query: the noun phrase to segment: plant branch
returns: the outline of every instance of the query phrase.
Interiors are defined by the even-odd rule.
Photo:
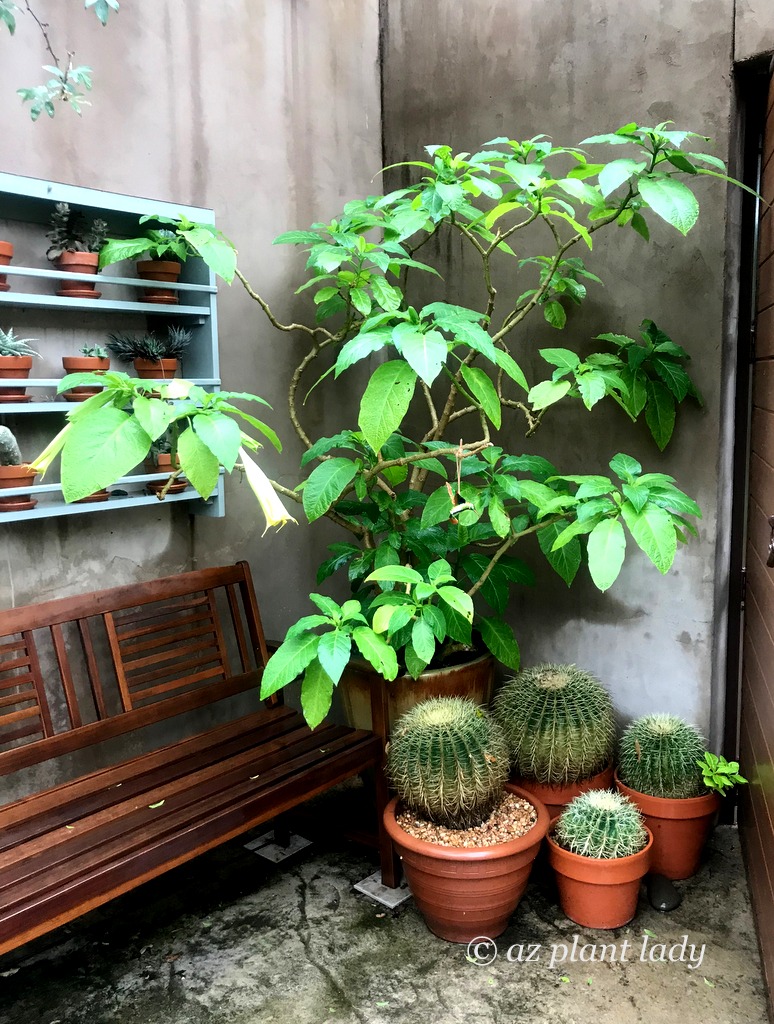
[[[312,328],[307,325],[297,323],[283,324],[278,321],[272,312],[267,302],[254,290],[238,267],[235,271],[235,276],[240,280],[249,296],[259,304],[272,325],[279,330],[285,332],[302,331],[315,339],[318,334],[327,339],[334,339],[334,334],[322,327]]]
[[[486,568],[477,581],[467,592],[472,597],[481,587],[486,581],[497,563],[518,540],[527,535],[537,532],[542,529],[559,521],[563,517],[554,517],[532,526],[524,530],[509,535],[495,553]]]

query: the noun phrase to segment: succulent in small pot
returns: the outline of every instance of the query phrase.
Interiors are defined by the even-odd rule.
[[[396,722],[388,749],[387,773],[398,795],[385,807],[384,825],[402,860],[409,886],[431,932],[451,942],[467,942],[479,934],[495,937],[503,932],[522,895],[549,820],[544,806],[508,782],[507,748],[502,731],[487,712],[465,697],[431,698],[416,705]]]
[[[10,265],[14,252],[14,245],[8,241],[0,240],[0,267]],[[5,292],[9,290],[11,286],[7,282],[7,276],[4,274],[0,274],[0,292]]]
[[[132,362],[138,377],[150,380],[162,380],[174,377],[179,368],[181,360],[191,341],[191,332],[181,327],[170,326],[166,334],[160,337],[152,332],[137,335],[116,332],[109,335],[107,347],[121,362]]]
[[[706,742],[698,729],[678,716],[670,714],[648,714],[632,722],[623,733],[620,744],[616,782],[618,789],[638,806],[654,836],[652,871],[674,880],[690,877],[698,870],[704,845],[712,830],[720,805],[719,794],[708,789],[700,762],[705,756]]]
[[[36,474],[22,459],[21,453],[16,439],[10,429],[4,426],[0,426],[0,511],[6,512],[13,511],[25,511],[35,507],[38,501],[27,494],[2,497],[2,491],[32,483]]]
[[[603,789],[612,786],[612,762],[616,731],[611,697],[597,678],[574,665],[543,664],[523,670],[503,684],[492,702],[492,714],[504,730],[508,742],[514,781],[543,801],[553,818],[574,797],[589,789]]]
[[[0,403],[12,403],[29,401],[29,397],[26,393],[26,388],[17,384],[7,385],[3,382],[8,379],[15,381],[23,380],[29,378],[33,357],[39,357],[39,353],[32,349],[29,343],[37,340],[30,338],[21,339],[15,336],[13,328],[6,330],[0,329]]]
[[[105,221],[96,218],[89,226],[81,211],[72,211],[68,203],[57,203],[50,219],[51,230],[46,235],[52,241],[46,252],[47,257],[58,269],[71,273],[96,275],[98,271],[99,253],[104,243],[108,227]],[[99,298],[101,294],[91,282],[62,279],[57,295],[74,298]]]
[[[110,368],[110,361],[107,349],[101,345],[83,345],[76,356],[62,356],[62,363],[66,374],[83,372],[88,373],[103,374]],[[84,401],[95,394],[99,393],[100,388],[92,386],[76,386],[63,393],[63,397],[69,401]]]
[[[652,838],[637,807],[615,790],[592,790],[575,797],[558,818],[548,836],[549,862],[555,871],[562,910],[573,921],[585,927],[606,929],[620,927],[635,916],[641,879],[649,870]]]

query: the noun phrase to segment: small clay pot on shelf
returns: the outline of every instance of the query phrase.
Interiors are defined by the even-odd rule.
[[[12,243],[5,241],[0,241],[0,267],[10,265],[14,252],[14,247]],[[10,290],[11,286],[7,282],[7,278],[5,274],[0,274],[0,291],[5,292]]]
[[[137,273],[141,280],[164,283],[177,283],[181,272],[181,264],[175,261],[161,260],[145,260],[137,262]],[[145,287],[143,301],[158,304],[178,304],[179,298],[176,290],[160,287]]]
[[[62,357],[62,364],[66,374],[85,372],[101,374],[107,371],[110,367],[110,359],[82,355],[80,356]],[[63,397],[68,401],[82,402],[103,390],[99,387],[85,386],[75,388],[63,393]]]
[[[0,513],[4,512],[25,511],[34,508],[37,504],[37,500],[28,494],[24,495],[3,496],[3,490],[20,487],[32,483],[37,473],[31,470],[28,464],[7,466],[0,466]]]
[[[57,268],[65,272],[83,274],[92,274],[96,276],[98,269],[99,253],[73,252],[66,251],[54,261]],[[96,290],[96,285],[86,281],[75,281],[64,279],[59,281],[59,288],[56,293],[58,296],[85,299],[98,299],[102,293]]]

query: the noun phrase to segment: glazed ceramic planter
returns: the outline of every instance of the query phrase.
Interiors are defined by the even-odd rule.
[[[89,274],[96,275],[98,271],[99,254],[84,252],[65,252],[54,261],[57,268],[68,273]],[[102,294],[96,290],[96,285],[86,281],[76,281],[61,279],[56,294],[60,296],[83,299],[97,299]]]
[[[670,799],[651,796],[632,789],[621,782],[616,771],[615,782],[618,790],[639,808],[653,836],[653,847],[650,870],[673,880],[689,878],[696,873],[699,867],[703,849],[716,821],[722,800],[716,793],[708,793],[694,798]]]
[[[30,400],[26,393],[26,387],[15,384],[6,387],[5,381],[21,381],[29,378],[32,365],[32,356],[0,356],[0,403],[25,402]]]
[[[562,848],[551,835],[547,836],[549,862],[555,873],[562,911],[571,920],[584,927],[598,929],[610,929],[624,926],[635,916],[639,895],[641,879],[649,871],[653,837],[648,829],[648,843],[644,849],[628,857],[601,859],[581,856]]]
[[[0,241],[0,267],[9,265],[13,257],[14,247],[12,243],[5,241]],[[9,291],[11,286],[7,282],[7,278],[5,274],[0,274],[0,291],[4,292]]]
[[[539,800],[545,805],[552,820],[557,817],[571,800],[583,793],[592,790],[611,789],[613,782],[613,767],[610,765],[589,779],[582,780],[564,785],[550,785],[534,780],[516,777],[514,783]]]
[[[37,474],[26,464],[15,466],[0,466],[0,512],[25,511],[34,508],[38,501],[29,495],[16,495],[4,497],[2,493],[4,489],[16,488],[32,483]]]
[[[181,263],[174,261],[150,260],[137,262],[137,272],[139,277],[146,281],[176,283],[181,273]],[[172,289],[160,287],[149,287],[144,289],[144,301],[157,304],[177,304],[179,300],[177,292]]]
[[[421,701],[433,697],[461,696],[470,698],[480,705],[488,705],[492,695],[494,680],[494,658],[487,654],[457,665],[424,671],[416,681],[410,675],[403,675],[392,681],[386,681],[365,662],[353,660],[346,668],[337,688],[340,694],[348,723],[355,728],[372,731],[371,696],[374,687],[384,687],[387,696],[389,732],[398,717]]]
[[[62,357],[62,363],[66,374],[81,372],[103,373],[110,368],[110,358],[104,358],[80,356],[73,357]],[[63,397],[69,401],[84,401],[88,398],[100,392],[102,389],[98,387],[77,387],[63,393]]]
[[[549,825],[548,813],[541,803],[509,782],[505,787],[519,797],[529,801],[537,810],[537,821],[530,831],[520,838],[486,847],[460,849],[440,846],[411,836],[398,825],[396,819],[397,797],[391,800],[384,812],[385,827],[402,861],[407,881],[417,906],[431,932],[448,941],[465,943],[478,936],[496,937],[504,931],[525,890],[532,866]]]

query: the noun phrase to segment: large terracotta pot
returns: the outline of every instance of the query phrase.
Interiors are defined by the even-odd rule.
[[[99,253],[77,252],[65,252],[54,261],[57,268],[65,272],[83,274],[98,274]],[[96,284],[84,281],[75,281],[63,279],[59,282],[60,287],[55,294],[66,297],[96,299],[102,294],[96,290]]]
[[[609,929],[623,926],[635,917],[641,880],[649,870],[653,838],[648,829],[648,843],[644,849],[628,857],[604,859],[585,857],[563,849],[549,833],[547,837],[549,862],[555,873],[562,911],[571,920],[584,927],[598,929]]]
[[[0,403],[25,402],[31,400],[26,394],[26,387],[16,385],[5,387],[5,380],[12,380],[16,381],[28,379],[32,366],[32,356],[0,356]]]
[[[4,512],[29,510],[35,507],[37,503],[37,499],[32,498],[30,494],[2,497],[2,490],[19,487],[32,482],[37,474],[26,464],[16,466],[0,466],[0,511]]]
[[[137,273],[142,280],[176,283],[181,273],[181,263],[174,261],[150,260],[137,262]],[[144,289],[144,301],[157,304],[177,304],[179,300],[177,291],[166,288],[150,287]]]
[[[372,730],[371,693],[374,686],[386,688],[388,703],[388,724],[390,732],[396,719],[420,701],[437,696],[468,696],[480,705],[487,705],[491,699],[494,680],[494,658],[487,653],[460,665],[424,671],[416,682],[410,675],[403,675],[390,682],[386,681],[365,662],[354,660],[349,663],[337,688],[341,696],[344,709],[349,724],[356,729]]]
[[[613,782],[613,767],[610,765],[591,778],[564,785],[551,785],[519,776],[513,779],[517,785],[541,801],[546,807],[552,820],[560,814],[568,803],[578,795],[591,790],[611,789]]]
[[[81,372],[103,373],[110,368],[110,358],[104,358],[81,356],[73,357],[62,357],[62,363],[66,374]],[[77,387],[63,393],[63,397],[69,401],[84,401],[88,398],[100,392],[102,389],[98,387],[87,387]]]
[[[653,847],[650,870],[673,880],[685,879],[695,874],[699,867],[703,848],[715,824],[722,800],[716,793],[710,793],[694,798],[670,799],[651,796],[632,789],[621,782],[616,771],[615,782],[618,790],[635,804],[644,816],[646,824],[653,834]]]
[[[527,834],[517,839],[487,847],[461,849],[439,846],[411,836],[398,826],[396,819],[397,797],[391,800],[384,812],[385,827],[402,860],[408,885],[429,929],[438,936],[452,942],[465,943],[478,936],[496,937],[504,931],[525,890],[532,865],[549,825],[548,813],[539,801],[509,782],[505,788],[533,804],[537,812],[537,822]]]
[[[8,266],[11,262],[14,251],[14,247],[12,243],[5,241],[0,241],[0,266]],[[0,291],[5,292],[9,290],[11,286],[7,282],[7,276],[4,274],[0,274]]]

